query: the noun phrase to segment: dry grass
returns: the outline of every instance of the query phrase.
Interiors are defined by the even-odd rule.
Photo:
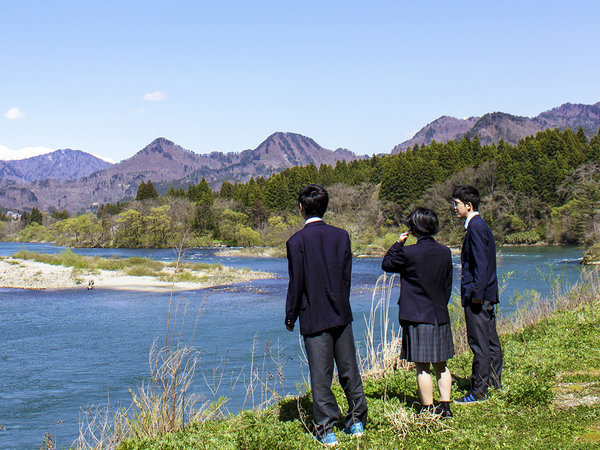
[[[563,273],[555,276],[551,270],[549,277],[544,277],[551,289],[549,296],[544,298],[536,292],[528,292],[515,300],[517,307],[514,314],[507,317],[500,316],[498,323],[498,331],[502,334],[511,333],[536,323],[552,315],[556,310],[572,310],[580,306],[591,304],[597,301],[600,296],[600,269],[588,267],[581,275],[580,280],[565,292]]]
[[[390,321],[389,314],[391,296],[394,285],[398,285],[399,275],[395,274],[391,275],[383,274],[377,280],[373,293],[369,317],[364,319],[366,323],[365,340],[365,355],[359,354],[359,364],[363,377],[374,378],[384,378],[388,370],[395,370],[401,368],[408,368],[409,364],[399,358],[401,347],[401,330],[394,325],[395,321]]]
[[[283,364],[278,344],[274,349],[269,341],[266,342],[263,348],[262,356],[257,358],[258,338],[256,334],[253,340],[251,359],[251,364],[249,370],[249,377],[246,383],[246,393],[242,408],[250,407],[254,410],[262,410],[271,405],[281,400],[285,392],[284,387],[285,378],[283,372]]]
[[[181,299],[174,303],[174,290],[172,288],[167,315],[167,323],[164,346],[160,347],[154,342],[149,353],[150,378],[136,391],[131,390],[132,400],[131,406],[113,411],[109,404],[104,407],[88,408],[80,419],[80,434],[73,447],[86,449],[115,448],[125,439],[135,439],[155,438],[164,434],[182,430],[189,422],[202,422],[220,416],[224,401],[208,402],[197,394],[189,393],[199,359],[199,354],[193,345],[198,318],[204,303],[199,307],[189,345],[183,342],[182,337],[189,301],[183,307]],[[175,275],[181,271],[180,265],[176,264],[174,270]],[[177,262],[181,259],[183,251],[180,247]]]
[[[417,413],[405,407],[400,406],[392,409],[387,409],[384,413],[385,418],[391,423],[392,431],[400,437],[403,438],[412,430],[427,434],[432,433],[451,431],[451,427],[446,420],[442,419],[440,415],[437,415],[430,412]]]

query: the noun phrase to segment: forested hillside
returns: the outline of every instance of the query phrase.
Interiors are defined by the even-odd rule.
[[[267,178],[252,179],[246,183],[223,183],[219,192],[212,191],[205,179],[196,185],[170,190],[166,196],[158,196],[151,182],[139,186],[137,199],[127,203],[102,205],[95,214],[67,218],[65,213],[44,214],[34,222],[30,214],[19,222],[5,221],[2,228],[3,237],[24,240],[46,240],[76,246],[163,247],[177,245],[184,237],[188,245],[274,246],[282,250],[285,240],[302,225],[297,209],[297,191],[306,183],[317,183],[326,186],[330,193],[330,208],[325,218],[331,223],[349,229],[356,253],[371,253],[383,250],[393,242],[411,208],[419,204],[434,209],[441,219],[440,240],[448,244],[459,244],[462,234],[462,224],[452,216],[450,197],[453,186],[468,183],[478,187],[483,197],[481,210],[500,243],[516,244],[541,242],[571,244],[593,244],[599,235],[594,225],[600,206],[600,135],[596,135],[589,141],[581,128],[576,134],[570,131],[546,130],[512,145],[503,142],[482,146],[478,138],[416,146],[403,153],[328,165],[293,167]]]

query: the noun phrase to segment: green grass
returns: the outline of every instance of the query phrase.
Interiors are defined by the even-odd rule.
[[[415,377],[412,370],[400,370],[378,380],[367,379],[363,383],[369,407],[368,430],[360,440],[353,439],[336,430],[341,449],[432,448],[593,448],[600,445],[600,304],[597,298],[571,311],[557,311],[533,325],[501,337],[505,356],[504,391],[491,391],[489,400],[475,405],[453,407],[454,419],[441,422],[434,418],[428,421],[415,415],[418,405]],[[281,449],[320,448],[312,439],[303,423],[312,423],[310,392],[298,398],[286,398],[266,409],[245,411],[222,419],[193,424],[178,433],[166,435],[159,439],[127,441],[120,444],[122,449],[161,448]],[[461,395],[467,390],[471,361],[470,352],[464,352],[451,360],[450,367],[453,373],[453,398]],[[341,408],[346,408],[345,398],[338,384],[333,388]]]

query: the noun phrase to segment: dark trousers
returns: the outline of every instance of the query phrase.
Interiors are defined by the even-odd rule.
[[[314,335],[304,336],[304,342],[309,366],[311,386],[313,401],[313,415],[316,426],[316,435],[320,438],[332,431],[338,420],[340,412],[334,395],[331,389],[334,367],[334,360],[337,367],[339,380],[348,401],[348,411],[345,417],[345,426],[350,427],[353,423],[360,422],[366,427],[367,411],[366,399],[363,391],[362,382],[356,359],[356,354],[351,323],[345,326],[329,329]]]
[[[465,307],[466,330],[469,345],[473,353],[473,360],[470,393],[479,398],[485,397],[489,386],[500,388],[503,359],[502,351],[496,328],[496,316],[493,304],[485,300],[483,304],[468,303]]]

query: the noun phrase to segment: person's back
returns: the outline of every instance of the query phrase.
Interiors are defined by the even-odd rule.
[[[351,254],[349,237],[346,231],[329,225],[321,220],[305,224],[304,228],[293,235],[287,242],[287,248],[288,254],[293,254],[302,259],[303,279],[302,294],[298,293],[300,286],[296,286],[296,292],[291,285],[288,295],[297,300],[288,302],[292,306],[299,307],[300,329],[303,335],[315,333],[333,327],[345,325],[352,321],[352,314],[349,300],[351,280]],[[293,311],[287,311],[288,315],[294,315]]]
[[[352,316],[349,299],[350,293],[352,258],[348,233],[341,229],[325,224],[322,218],[328,206],[328,193],[322,186],[308,185],[300,190],[298,199],[301,212],[305,219],[305,226],[286,242],[287,250],[289,281],[286,303],[285,325],[289,331],[293,331],[296,319],[300,317],[300,329],[303,339],[309,366],[316,437],[321,444],[332,445],[337,444],[334,428],[339,418],[339,409],[331,387],[335,361],[338,370],[339,380],[348,400],[348,411],[345,417],[344,433],[358,436],[363,433],[367,418],[367,406],[357,362],[352,329]]]
[[[397,241],[388,250],[382,261],[382,270],[401,274],[401,291],[399,299],[399,322],[402,328],[402,345],[400,357],[414,363],[417,373],[417,382],[423,409],[440,415],[444,418],[452,417],[450,405],[452,377],[446,363],[454,354],[453,339],[447,305],[450,297],[452,282],[452,262],[450,249],[436,242],[433,236],[439,231],[439,221],[434,211],[426,208],[418,207],[411,212],[406,221],[409,231],[402,233]],[[433,389],[430,371],[432,365],[435,371],[440,395],[440,403],[436,408],[433,404]],[[404,246],[410,233],[418,239],[415,245]]]
[[[452,285],[452,264],[450,248],[436,242],[432,237],[423,237],[418,240],[417,244],[403,247],[397,251],[388,252],[382,262],[382,269],[393,273],[397,271],[401,274],[401,288],[399,301],[399,319],[425,323],[449,323],[447,305],[450,298]],[[401,254],[402,260],[400,264],[392,258],[398,258]]]

